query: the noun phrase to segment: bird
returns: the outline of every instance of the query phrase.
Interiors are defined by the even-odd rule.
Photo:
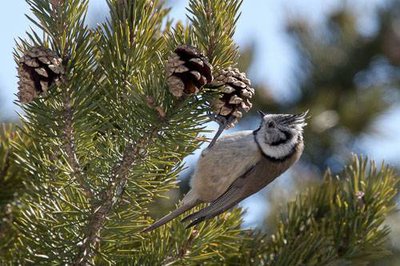
[[[266,114],[259,111],[261,118],[260,126],[255,130],[244,130],[223,136],[216,141],[214,145],[203,150],[198,161],[194,174],[191,180],[191,190],[184,196],[179,207],[170,213],[143,230],[142,232],[148,232],[159,227],[201,203],[210,203],[206,207],[183,218],[181,222],[189,222],[187,229],[205,220],[210,219],[230,209],[244,199],[261,190],[293,165],[300,157],[304,149],[303,129],[307,124],[306,122],[308,111],[298,114]]]

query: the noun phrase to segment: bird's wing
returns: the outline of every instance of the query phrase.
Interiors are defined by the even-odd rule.
[[[214,201],[212,202],[206,207],[184,218],[182,222],[190,220],[191,222],[187,227],[193,226],[203,221],[214,217],[224,212],[232,207],[238,203],[245,198],[259,191],[260,190],[273,180],[277,176],[270,176],[268,171],[269,163],[263,159],[258,163],[252,167],[245,173],[234,181],[227,191]]]
[[[254,141],[254,138],[250,130],[246,135],[231,134],[233,135],[222,138],[210,149],[205,151],[200,157],[193,177],[191,181],[191,186],[202,201],[209,202],[214,201],[226,191],[238,177],[245,173],[259,161],[262,156],[258,149],[257,145]]]

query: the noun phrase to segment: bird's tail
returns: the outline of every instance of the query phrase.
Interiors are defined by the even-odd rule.
[[[201,203],[201,201],[196,198],[190,190],[187,195],[185,197],[182,202],[182,206],[178,207],[178,208],[167,215],[163,217],[142,231],[143,233],[151,231],[163,225],[176,217],[197,205]]]

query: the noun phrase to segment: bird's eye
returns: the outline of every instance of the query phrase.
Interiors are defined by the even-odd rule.
[[[269,128],[271,128],[275,127],[275,123],[273,121],[269,121],[267,124],[268,129]]]

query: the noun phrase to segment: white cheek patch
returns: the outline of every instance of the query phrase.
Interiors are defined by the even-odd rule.
[[[278,159],[283,158],[287,156],[291,153],[297,142],[298,135],[296,133],[288,142],[278,145],[275,146],[267,144],[262,140],[259,138],[262,136],[257,136],[257,138],[259,145],[261,149],[264,154],[273,158]]]
[[[303,128],[308,124],[304,122],[302,123],[296,124],[294,127],[294,129],[298,131],[299,132],[303,132]]]

